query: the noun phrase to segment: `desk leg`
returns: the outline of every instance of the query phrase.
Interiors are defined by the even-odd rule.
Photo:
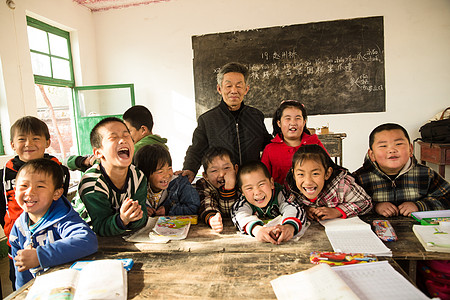
[[[439,165],[439,173],[445,180],[445,165]]]
[[[417,281],[416,283],[417,277],[417,260],[409,260],[409,267],[408,274],[411,279],[416,286],[417,286]]]

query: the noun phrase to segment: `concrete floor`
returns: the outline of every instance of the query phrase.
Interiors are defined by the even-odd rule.
[[[2,293],[3,293],[2,298],[4,298],[9,295],[12,291],[12,287],[11,283],[9,279],[9,257],[5,257],[0,259],[0,273],[1,277]]]

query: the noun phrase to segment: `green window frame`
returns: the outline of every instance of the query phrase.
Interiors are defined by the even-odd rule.
[[[1,129],[1,123],[0,125],[0,155],[4,155],[5,154],[4,151],[3,139]]]
[[[31,27],[45,31],[47,37],[48,51],[41,51],[30,49],[30,52],[33,54],[40,55],[44,57],[48,57],[48,61],[49,67],[51,74],[50,76],[34,75],[35,83],[39,84],[56,86],[69,87],[73,88],[75,86],[72,57],[70,39],[70,33],[58,28],[42,22],[31,17],[27,16],[27,25]],[[66,40],[68,53],[67,57],[62,56],[58,55],[52,53],[52,48],[50,42],[50,34],[52,34],[63,38]],[[59,60],[68,63],[70,70],[70,80],[67,80],[55,77],[55,70],[53,64],[53,60]]]

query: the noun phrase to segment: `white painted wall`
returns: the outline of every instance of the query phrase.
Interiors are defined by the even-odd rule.
[[[77,30],[81,57],[78,65],[84,84],[135,83],[136,103],[145,105],[152,111],[155,121],[154,132],[168,138],[175,169],[181,168],[186,149],[190,145],[192,132],[196,126],[191,39],[193,35],[331,20],[383,15],[385,23],[386,113],[374,113],[311,116],[308,127],[318,127],[329,124],[331,132],[346,132],[348,136],[344,141],[344,165],[352,171],[360,166],[368,146],[368,135],[375,126],[387,122],[401,123],[409,132],[413,139],[419,136],[418,129],[426,120],[450,104],[450,0],[423,1],[419,0],[374,1],[360,0],[280,0],[276,1],[264,0],[208,0],[173,1],[91,14],[84,9],[78,7],[70,0],[23,0],[26,8]],[[15,93],[33,93],[29,79],[19,87],[17,66],[13,70]],[[0,29],[0,53],[3,65],[3,36],[5,28]],[[0,23],[11,24],[2,17],[12,18],[10,13],[5,13],[1,7]],[[11,64],[24,63],[25,52],[20,58],[14,58]],[[31,66],[27,62],[26,71],[31,73]],[[450,178],[450,167],[447,167],[447,179]],[[10,116],[18,115],[10,112]]]
[[[191,134],[196,125],[193,79],[191,36],[203,34],[340,19],[382,15],[385,23],[386,113],[371,113],[313,116],[309,118],[308,126],[317,127],[328,124],[333,132],[346,132],[348,136],[344,141],[344,165],[353,171],[361,165],[368,146],[368,135],[373,128],[384,122],[396,122],[402,124],[409,132],[413,139],[419,136],[418,129],[426,120],[450,104],[450,0],[422,1],[392,1],[388,0],[374,1],[347,0],[341,1],[281,0],[277,1],[259,0],[241,0],[218,1],[191,0],[187,1],[174,1],[139,7],[95,13],[94,18],[98,47],[98,64],[100,81],[105,83],[134,82],[136,90],[136,103],[145,105],[154,113],[155,123],[154,132],[168,138],[175,169],[181,168],[185,152],[191,141]]]
[[[74,70],[77,84],[81,85],[85,82],[91,84],[97,84],[96,43],[93,19],[91,11],[70,0],[20,0],[15,2],[16,8],[12,10],[2,1],[0,5],[0,119],[2,127],[2,134],[7,154],[13,154],[9,144],[9,128],[15,120],[26,115],[37,115],[33,76],[26,27],[26,15],[31,16],[49,24],[71,32],[71,43],[74,60]],[[0,158],[1,167],[9,156]]]

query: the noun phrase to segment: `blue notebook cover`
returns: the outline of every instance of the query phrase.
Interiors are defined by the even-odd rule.
[[[73,263],[70,268],[72,268],[81,271],[85,265],[86,266],[90,261],[77,261]],[[122,261],[123,266],[127,272],[128,271],[132,268],[132,267],[134,263],[133,259],[129,259],[131,258],[127,259],[117,259]]]

